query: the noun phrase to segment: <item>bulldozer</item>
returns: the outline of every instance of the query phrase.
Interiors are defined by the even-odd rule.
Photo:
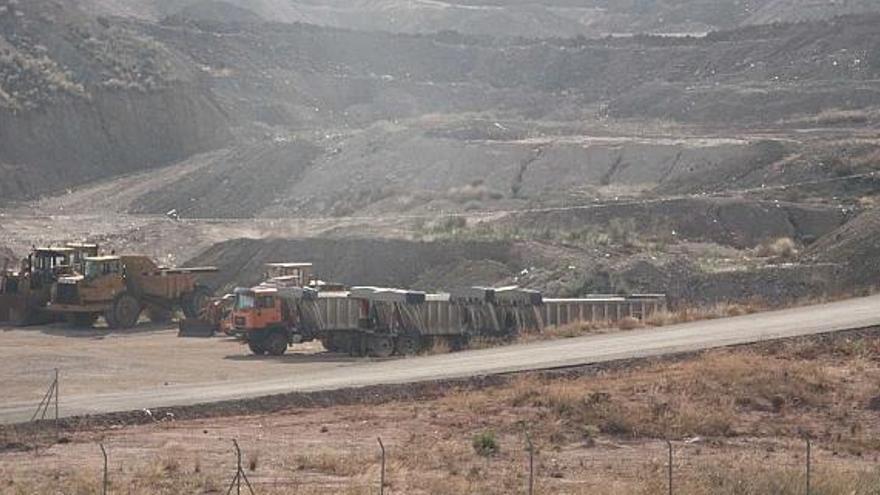
[[[211,337],[218,333],[229,335],[231,330],[231,314],[234,303],[235,294],[227,294],[221,297],[211,298],[203,308],[198,317],[194,318],[187,317],[179,320],[179,337]]]
[[[18,271],[7,267],[0,271],[0,321],[7,321],[18,326],[56,322],[57,316],[47,311],[46,307],[51,297],[51,288],[59,277],[73,275],[83,268],[85,258],[89,256],[97,256],[99,247],[95,244],[69,244],[59,247],[33,248],[31,253],[22,260]]]
[[[187,268],[162,268],[147,256],[113,256],[84,257],[82,272],[60,277],[52,286],[48,311],[62,316],[76,326],[91,327],[102,315],[111,329],[127,329],[136,326],[143,311],[152,322],[165,323],[170,321],[175,311],[179,309],[188,317],[196,318],[202,311],[212,296],[210,289],[197,283],[197,275],[216,272],[215,267]]]

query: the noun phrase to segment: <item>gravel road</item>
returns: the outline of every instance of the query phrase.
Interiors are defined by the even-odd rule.
[[[542,342],[432,356],[375,362],[343,360],[318,366],[302,366],[293,361],[271,361],[271,373],[266,372],[264,362],[238,363],[254,365],[255,375],[243,371],[228,379],[144,387],[128,387],[109,393],[92,392],[62,393],[61,412],[66,416],[114,412],[161,406],[189,405],[299,391],[318,391],[375,385],[404,383],[576,366],[624,359],[657,356],[792,337],[818,334],[880,325],[880,295],[825,304],[725,319],[611,334]],[[9,423],[29,420],[35,406],[34,401],[6,402],[0,406],[0,422]],[[225,345],[216,341],[207,341],[216,345]]]

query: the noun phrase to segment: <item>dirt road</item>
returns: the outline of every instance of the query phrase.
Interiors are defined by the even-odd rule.
[[[70,416],[165,406],[186,405],[298,391],[316,391],[384,384],[402,383],[573,366],[617,360],[679,353],[733,345],[880,325],[880,295],[834,303],[697,323],[564,340],[550,341],[418,358],[376,362],[343,362],[327,363],[313,357],[309,366],[296,366],[297,360],[253,360],[259,362],[237,363],[237,374],[224,380],[209,379],[201,383],[185,383],[143,387],[131,386],[109,393],[75,391],[62,396],[61,413]],[[0,422],[16,422],[28,420],[34,408],[34,401],[8,401],[0,406]],[[155,370],[142,370],[145,383],[163,374],[161,360]],[[217,359],[212,370],[217,373],[227,368],[229,360]],[[15,366],[16,356],[7,356],[6,366]],[[167,334],[169,350],[179,341]],[[271,363],[271,377],[265,373],[266,362]],[[253,365],[251,373],[242,364]],[[225,344],[209,340],[220,347]],[[213,366],[202,360],[203,366]]]

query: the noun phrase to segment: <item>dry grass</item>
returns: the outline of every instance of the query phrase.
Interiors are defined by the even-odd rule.
[[[321,449],[311,452],[297,454],[292,461],[294,469],[298,471],[308,471],[328,475],[347,477],[352,477],[365,473],[365,467],[372,463],[373,460],[359,454],[351,452],[341,455],[336,451],[328,449]]]
[[[765,242],[755,248],[755,256],[762,258],[771,258],[782,261],[787,261],[795,259],[799,252],[797,243],[792,238],[784,237]]]
[[[760,302],[752,302],[750,303],[721,303],[709,306],[693,308],[684,308],[674,311],[662,311],[651,314],[644,322],[647,326],[662,326],[731,317],[747,315],[771,309]]]
[[[695,308],[684,308],[672,311],[666,310],[653,313],[643,320],[633,317],[625,317],[616,322],[608,321],[578,321],[563,325],[546,327],[541,333],[526,333],[519,336],[517,342],[526,342],[577,337],[614,332],[618,330],[629,331],[647,327],[659,327],[676,324],[738,316],[756,313],[771,309],[758,301],[750,303],[727,303]],[[492,341],[493,345],[498,345],[498,341]]]
[[[745,495],[802,493],[803,434],[814,437],[814,494],[875,494],[880,475],[872,462],[880,453],[880,425],[867,405],[880,394],[880,337],[836,339],[808,339],[711,352],[679,362],[654,362],[588,375],[521,374],[500,386],[484,389],[451,389],[437,399],[392,402],[384,405],[313,408],[270,415],[175,423],[173,431],[162,425],[140,426],[141,436],[127,429],[96,434],[111,445],[112,493],[222,493],[234,467],[226,438],[252,430],[243,443],[246,459],[259,452],[259,467],[249,475],[261,494],[377,493],[380,454],[374,438],[382,436],[388,450],[388,492],[420,495],[474,493],[493,495],[521,493],[526,485],[524,431],[529,431],[537,449],[537,494],[655,494],[665,489],[665,437],[676,442],[676,493]],[[100,455],[94,453],[93,439],[74,439],[73,443],[53,447],[51,454],[22,454],[14,461],[9,453],[0,455],[0,479],[16,479],[14,485],[0,486],[0,493],[96,493]],[[58,459],[74,459],[87,450],[95,462],[58,472],[46,468]],[[154,440],[170,436],[192,440],[178,443]],[[693,444],[682,440],[701,438]]]

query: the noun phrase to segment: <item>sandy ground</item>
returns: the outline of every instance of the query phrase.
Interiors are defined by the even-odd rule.
[[[377,493],[380,468],[379,436],[387,449],[387,494],[526,494],[528,457],[524,432],[529,430],[535,446],[535,494],[665,494],[667,452],[664,434],[673,440],[676,494],[803,494],[805,445],[802,435],[813,436],[813,485],[817,493],[871,494],[874,486],[878,453],[876,413],[865,406],[876,390],[880,352],[877,336],[862,339],[840,338],[827,343],[805,341],[746,349],[715,351],[677,363],[649,363],[596,375],[545,378],[525,374],[498,386],[480,390],[450,389],[435,399],[362,405],[298,408],[271,415],[249,415],[186,421],[168,420],[145,425],[64,431],[63,442],[32,449],[7,445],[0,455],[0,493],[97,493],[102,460],[99,443],[108,450],[111,489],[131,493],[223,493],[236,468],[232,439],[242,445],[244,470],[259,494]],[[498,450],[487,457],[475,452],[474,437],[491,431]],[[783,405],[778,410],[765,408],[763,400],[778,396]],[[718,387],[728,390],[729,397],[716,393]]]
[[[319,343],[304,344],[292,347],[289,354],[275,358],[252,356],[246,346],[228,338],[178,338],[176,329],[147,325],[132,333],[114,333],[101,330],[71,330],[62,325],[21,329],[0,328],[0,374],[14,379],[4,380],[2,388],[4,401],[39,401],[51,381],[55,368],[61,368],[61,390],[64,395],[72,395],[158,389],[175,385],[249,379],[276,378],[282,374],[295,374],[338,367],[357,360],[343,356],[326,354]]]
[[[9,331],[4,334],[0,370],[10,385],[0,406],[0,418],[7,422],[27,421],[31,414],[31,402],[37,403],[48,386],[52,368],[62,367],[62,416],[137,410],[162,406],[180,406],[302,392],[326,391],[382,385],[423,382],[559,368],[700,351],[706,349],[879,326],[878,303],[880,295],[831,303],[715,320],[566,339],[550,340],[407,359],[370,360],[320,354],[318,345],[296,349],[281,358],[249,356],[243,346],[220,339],[178,339],[173,331],[141,327],[141,333],[128,334],[78,333],[60,326],[43,329]]]

